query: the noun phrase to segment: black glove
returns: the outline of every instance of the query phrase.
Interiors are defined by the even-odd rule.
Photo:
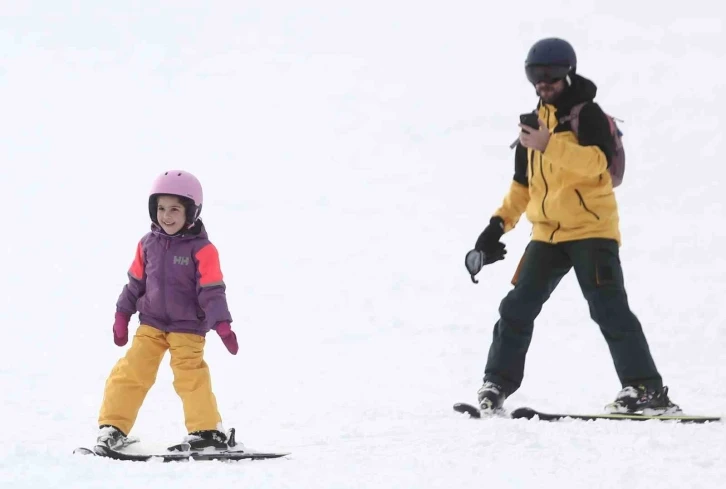
[[[490,219],[490,223],[483,231],[477,239],[474,249],[483,252],[485,256],[485,260],[483,265],[489,264],[502,259],[506,253],[505,245],[499,241],[504,233],[504,222],[501,217],[495,216]]]
[[[503,259],[507,252],[505,248],[505,244],[499,241],[504,233],[504,225],[503,220],[496,216],[491,218],[490,223],[480,235],[475,245],[475,249],[471,250],[465,257],[465,264],[473,282],[478,283],[475,277],[484,265],[490,264]]]

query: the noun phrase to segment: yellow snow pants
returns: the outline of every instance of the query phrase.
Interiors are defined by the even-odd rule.
[[[182,400],[187,432],[221,429],[221,417],[218,411],[216,399],[212,391],[209,368],[203,358],[205,338],[199,335],[183,333],[167,333],[150,326],[141,324],[138,328],[126,355],[117,362],[106,381],[104,395],[99,417],[99,425],[113,425],[128,435],[136,420],[138,413],[147,393],[155,382],[161,361],[168,348],[171,358],[170,364],[174,375],[173,387]]]

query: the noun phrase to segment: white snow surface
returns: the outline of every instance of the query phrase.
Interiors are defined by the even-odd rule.
[[[716,488],[726,479],[726,429],[723,424],[681,425],[664,422],[544,422],[517,420],[471,421],[452,411],[454,401],[475,401],[500,303],[532,229],[526,220],[504,238],[510,255],[481,272],[479,285],[471,284],[463,259],[507,191],[513,172],[513,152],[507,147],[517,133],[518,114],[533,109],[537,98],[524,75],[523,62],[530,45],[541,37],[560,36],[574,43],[580,73],[599,85],[597,101],[622,122],[628,161],[625,182],[617,191],[624,239],[621,254],[631,306],[641,322],[672,399],[691,414],[722,414],[726,411],[725,258],[724,135],[726,109],[724,7],[717,2],[694,0],[682,5],[650,1],[450,2],[293,0],[198,1],[105,1],[30,0],[4,3],[0,20],[0,180],[4,209],[2,313],[0,487],[9,489],[169,487],[302,488],[610,488],[615,487]],[[224,421],[249,448],[292,452],[284,459],[233,463],[135,464],[71,455],[73,448],[93,443],[105,378],[125,349],[113,345],[111,329],[115,307],[139,238],[148,230],[147,193],[155,175],[172,168],[195,172],[205,187],[203,219],[220,254],[240,352],[231,357],[213,332],[205,350]],[[508,407],[527,405],[547,411],[599,412],[621,389],[605,343],[571,274],[565,278],[538,318],[522,388],[508,400]],[[150,451],[181,440],[185,433],[181,404],[173,390],[167,356],[132,432]]]

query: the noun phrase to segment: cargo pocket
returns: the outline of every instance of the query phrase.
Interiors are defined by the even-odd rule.
[[[606,248],[601,248],[596,251],[595,274],[595,287],[622,286],[623,282],[622,272],[620,260],[618,254]]]

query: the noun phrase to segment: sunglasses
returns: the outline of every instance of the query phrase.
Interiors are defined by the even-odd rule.
[[[544,82],[550,84],[565,79],[571,70],[570,66],[556,65],[531,65],[524,68],[529,81],[534,85]]]

